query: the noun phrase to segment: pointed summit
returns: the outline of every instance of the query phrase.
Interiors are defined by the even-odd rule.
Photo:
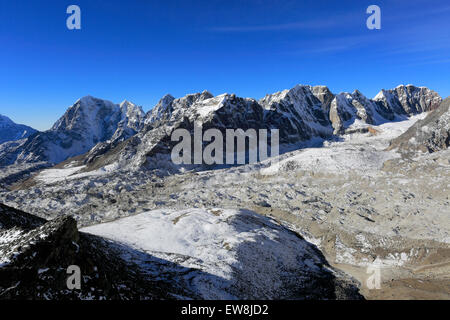
[[[32,162],[47,162],[55,164],[72,157],[80,155],[90,150],[97,144],[113,138],[117,140],[123,140],[128,138],[137,132],[141,128],[144,115],[142,109],[131,103],[120,106],[109,101],[93,97],[89,95],[77,100],[52,127],[51,129],[32,136],[28,139],[15,150],[13,155],[10,151],[7,155],[0,154],[0,165],[8,165],[13,163]]]
[[[175,100],[175,96],[174,98],[171,94],[167,94],[163,96],[158,103],[158,105],[167,105],[171,103],[172,103],[173,100]]]
[[[135,104],[131,102],[126,99],[124,100],[118,105],[122,107],[123,106],[131,105],[135,105]]]

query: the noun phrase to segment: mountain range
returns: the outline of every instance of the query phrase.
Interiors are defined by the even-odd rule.
[[[118,104],[88,96],[77,101],[49,130],[0,144],[0,263],[0,299],[295,299],[323,299],[398,298],[448,297],[448,194],[450,125],[449,110],[450,102],[428,88],[408,85],[382,91],[371,100],[359,92],[334,94],[327,87],[298,85],[291,89],[268,95],[259,100],[228,94],[215,96],[206,91],[177,98],[166,94],[148,114],[128,100]],[[170,160],[173,130],[183,128],[193,132],[195,124],[207,129],[278,129],[282,152],[276,164],[269,161],[244,166],[194,167],[177,166]],[[77,265],[83,270],[82,289],[74,292],[66,289],[67,265]],[[380,280],[382,290],[373,290],[368,280],[367,267],[383,267]]]
[[[87,96],[79,99],[48,131],[17,134],[7,142],[0,145],[0,166],[24,163],[46,162],[53,165],[73,157],[82,156],[77,159],[93,169],[114,163],[129,167],[154,166],[154,155],[162,155],[167,158],[174,143],[170,139],[172,131],[178,128],[193,130],[194,123],[200,123],[205,131],[209,128],[226,129],[279,129],[280,144],[292,149],[298,148],[306,143],[330,138],[346,133],[353,129],[364,130],[369,125],[377,125],[391,121],[401,120],[411,115],[436,109],[443,100],[437,93],[425,87],[416,87],[412,85],[402,85],[390,90],[382,90],[372,99],[367,98],[360,92],[334,94],[325,86],[298,85],[291,89],[268,95],[259,100],[238,97],[233,94],[225,94],[214,96],[207,91],[187,95],[181,98],[175,98],[170,95],[164,96],[152,110],[145,115],[141,107],[127,101],[117,105],[109,101]]]

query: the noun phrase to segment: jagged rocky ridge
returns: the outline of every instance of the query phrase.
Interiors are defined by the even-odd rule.
[[[130,137],[140,130],[143,122],[144,113],[141,108],[127,101],[117,105],[111,102],[88,96],[78,100],[50,129],[44,132],[38,132],[25,139],[12,143],[0,145],[0,166],[33,162],[46,162],[55,164],[72,157],[77,156],[91,150],[94,146],[98,149],[102,148],[102,142],[108,141],[108,144],[113,145]]]
[[[206,91],[177,98],[167,95],[145,116],[140,108],[126,101],[119,106],[110,102],[90,97],[83,98],[76,102],[54,126],[51,130],[33,135],[25,140],[0,145],[0,166],[22,163],[43,161],[56,164],[69,158],[85,154],[75,159],[88,166],[85,170],[92,170],[112,164],[127,168],[158,167],[165,163],[169,166],[168,159],[170,151],[175,143],[171,141],[171,133],[178,128],[184,128],[192,131],[195,123],[200,124],[204,130],[215,128],[223,131],[227,129],[279,129],[280,144],[287,150],[294,149],[354,130],[367,130],[368,125],[403,119],[407,116],[435,109],[442,100],[437,93],[427,88],[401,85],[391,90],[383,90],[373,99],[368,99],[359,91],[335,95],[325,86],[307,86],[299,85],[291,89],[268,95],[258,101],[250,98],[241,98],[231,94],[224,94],[215,97]]]
[[[6,142],[20,140],[28,137],[38,131],[30,127],[19,124],[14,123],[12,120],[7,117],[0,114],[0,145]]]
[[[418,151],[431,153],[449,148],[450,142],[450,97],[447,97],[437,109],[432,112],[424,119],[419,121],[412,126],[403,134],[392,141],[388,149],[391,150],[396,149],[405,155],[413,154]]]
[[[356,282],[343,273],[333,270],[328,264],[320,251],[297,235],[267,219],[250,212],[212,212],[200,211],[163,213],[164,218],[156,212],[130,218],[134,221],[117,221],[108,229],[108,224],[96,226],[86,230],[91,233],[78,232],[75,220],[67,215],[48,221],[0,204],[0,299],[173,299],[177,298],[204,299],[281,299],[361,299]],[[194,230],[190,223],[203,222],[204,228],[196,234],[197,242],[188,247],[193,253],[178,254],[177,241],[157,228],[161,234],[153,234],[155,225],[163,229],[167,219],[176,219],[167,225]],[[82,283],[80,291],[67,289],[67,267],[76,264],[82,271]],[[145,237],[154,235],[158,238],[168,237],[171,242],[144,242],[149,249],[134,248],[126,244],[129,236]],[[122,240],[123,244],[94,235],[109,231]],[[142,226],[132,223],[137,219],[147,219],[146,230],[142,231]],[[177,232],[182,244],[189,239],[189,234]],[[221,231],[227,231],[226,239],[221,239]],[[136,232],[126,233],[137,226]],[[208,244],[209,250],[203,248],[203,244]],[[265,260],[264,264],[259,263],[262,256]],[[114,232],[115,225],[120,227]],[[224,245],[221,240],[228,240]],[[151,248],[160,249],[153,252]]]
[[[48,221],[12,208],[0,204],[0,299],[31,299],[35,300],[64,299],[143,299],[166,298],[165,289],[156,283],[145,279],[140,275],[137,267],[121,258],[122,252],[119,245],[111,244],[101,238],[84,234],[78,232],[75,220],[69,216],[64,216]],[[82,281],[80,290],[69,290],[66,283],[68,275],[67,268],[72,265],[78,265],[82,271]]]
[[[109,164],[118,164],[125,167],[136,167],[161,168],[165,163],[169,166],[168,155],[174,144],[170,138],[174,129],[183,128],[193,131],[194,123],[200,124],[204,130],[215,128],[223,131],[227,129],[279,129],[280,144],[286,149],[296,149],[306,144],[325,139],[351,131],[353,126],[359,130],[367,130],[369,124],[377,125],[385,122],[405,119],[407,116],[435,109],[442,100],[437,93],[424,87],[418,88],[411,85],[400,86],[392,90],[383,90],[372,100],[367,98],[359,91],[334,95],[327,87],[321,86],[312,87],[299,85],[294,88],[266,96],[259,101],[249,98],[239,98],[232,94],[225,94],[214,97],[207,91],[176,99],[169,95],[162,98],[153,110],[147,114],[144,127],[139,133],[115,148],[110,148],[108,152],[99,157],[92,151],[83,160],[88,166],[87,170],[97,169]]]

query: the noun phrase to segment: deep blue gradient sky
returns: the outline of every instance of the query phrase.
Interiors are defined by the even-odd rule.
[[[430,87],[444,96],[450,95],[450,6],[449,0],[389,0],[322,1],[226,0],[195,1],[191,0],[132,0],[122,1],[74,0],[68,1],[58,0],[22,1],[0,0],[0,113],[8,116],[17,122],[27,124],[41,130],[47,129],[79,98],[88,94],[118,103],[127,99],[143,106],[145,111],[151,109],[164,94],[170,93],[176,97],[206,89],[217,95],[226,92],[248,97],[260,98],[266,94],[292,87],[297,84],[326,85],[334,92],[359,90],[369,97],[373,97],[381,88],[391,88],[403,83]],[[380,5],[382,12],[382,30],[368,30],[366,26],[366,8],[372,4]],[[80,5],[82,15],[81,30],[71,31],[66,28],[66,7],[72,4]]]

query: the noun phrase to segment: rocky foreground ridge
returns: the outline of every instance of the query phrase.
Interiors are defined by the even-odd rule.
[[[94,235],[102,232],[100,226],[86,230],[89,234],[77,230],[75,220],[67,215],[48,221],[0,204],[0,299],[196,299],[361,299],[356,282],[343,273],[333,270],[316,248],[291,231],[276,225],[268,226],[274,222],[250,212],[231,213],[230,222],[216,220],[214,224],[231,229],[236,228],[239,233],[233,239],[228,235],[228,243],[222,253],[215,248],[209,232],[196,236],[211,251],[199,248],[204,255],[176,254],[175,243],[145,243],[160,249],[154,252],[133,247],[123,242],[118,242]],[[185,230],[195,230],[190,223],[198,223],[200,218],[217,218],[220,212],[197,212],[181,213],[175,221]],[[68,276],[67,267],[77,264],[82,272],[81,289],[68,289],[66,282]],[[147,218],[159,219],[157,213],[149,213]],[[126,220],[124,227],[133,228],[134,224]],[[267,232],[275,233],[278,238],[271,237]],[[149,233],[155,224],[148,224]],[[265,258],[265,263],[261,265],[261,257]],[[165,238],[161,233],[156,239]],[[217,258],[217,265],[210,263]],[[125,233],[125,238],[134,234]],[[213,236],[220,239],[220,233]],[[256,249],[252,243],[258,244]]]

